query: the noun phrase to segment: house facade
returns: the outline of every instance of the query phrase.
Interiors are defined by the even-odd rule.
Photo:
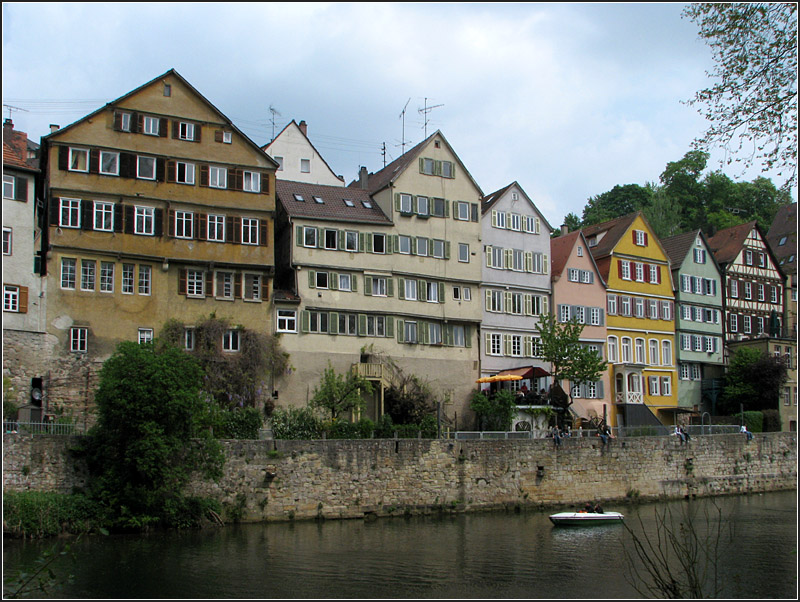
[[[582,231],[569,232],[551,240],[552,302],[554,315],[559,322],[563,323],[573,319],[584,325],[581,337],[581,343],[594,349],[600,357],[607,361],[606,296],[606,286]],[[588,422],[595,421],[607,416],[612,407],[609,374],[606,370],[596,382],[584,383],[571,389],[573,404],[571,408],[579,418]],[[562,383],[562,389],[570,391],[571,383]]]
[[[46,348],[45,324],[46,316],[46,287],[41,275],[41,255],[38,248],[41,235],[39,221],[41,214],[37,202],[38,159],[29,157],[27,133],[14,130],[13,122],[7,118],[3,126],[3,278],[4,297],[3,320],[3,376],[9,378],[15,392],[14,403],[19,407],[31,406],[35,418],[41,415],[42,399],[40,395],[42,377],[48,369],[47,363],[42,360],[42,350]],[[29,412],[22,419],[31,417]]]
[[[724,318],[722,274],[702,232],[696,230],[662,240],[662,244],[671,261],[673,283],[675,288],[676,352],[678,364],[678,407],[693,412],[708,412],[714,416],[716,399],[721,390],[721,380],[724,370]]]
[[[308,138],[308,131],[306,122],[302,120],[299,124],[292,120],[279,134],[273,141],[261,148],[277,162],[276,178],[283,180],[331,186],[345,186],[344,178],[336,175]]]
[[[213,314],[232,325],[219,343],[224,351],[235,353],[239,350],[238,326],[268,332],[272,330],[268,305],[274,268],[273,240],[276,163],[173,69],[81,119],[43,138],[43,153],[49,223],[44,236],[48,292],[47,333],[52,337],[55,372],[49,386],[50,402],[64,411],[89,415],[92,410],[92,380],[98,368],[122,340],[150,342],[167,320],[175,319],[185,324],[184,345],[193,348],[193,324]]]
[[[481,376],[492,376],[508,370],[516,370],[524,380],[508,382],[509,387],[537,391],[547,388],[548,365],[541,358],[538,324],[539,316],[550,312],[550,236],[552,229],[545,218],[518,183],[515,182],[483,198],[481,224],[482,264],[481,301],[483,305],[481,329]]]
[[[640,212],[585,228],[583,233],[606,286],[607,342],[606,353],[609,364],[609,378],[614,406],[609,422],[613,427],[675,424],[677,407],[675,348],[674,299],[669,260],[663,248]]]

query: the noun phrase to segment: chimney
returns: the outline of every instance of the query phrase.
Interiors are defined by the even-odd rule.
[[[303,135],[307,137],[307,125],[305,121],[303,120],[302,119],[298,125],[299,128],[303,134]]]
[[[569,228],[566,224],[562,224],[561,227],[561,234],[564,235],[568,234],[569,232]]]
[[[4,120],[3,127],[4,135],[11,131],[13,131],[13,122],[11,118],[7,118]]]
[[[49,125],[50,129],[50,133],[53,133],[59,130],[60,128],[60,126],[56,124],[51,124]]]
[[[361,166],[360,169],[359,174],[360,186],[362,190],[368,190],[368,172],[366,166]]]

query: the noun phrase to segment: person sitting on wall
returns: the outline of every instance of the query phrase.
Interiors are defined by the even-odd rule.
[[[747,441],[750,441],[753,437],[752,433],[747,429],[746,425],[742,425],[740,429],[740,433],[742,433],[746,435],[747,439]]]

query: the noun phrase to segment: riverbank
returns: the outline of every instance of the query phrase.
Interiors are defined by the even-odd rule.
[[[226,460],[223,477],[215,483],[194,479],[187,494],[216,499],[229,514],[244,522],[332,519],[423,514],[449,510],[463,512],[508,508],[543,508],[570,506],[592,499],[606,503],[630,500],[678,499],[682,497],[774,491],[797,488],[797,433],[759,433],[750,441],[740,434],[698,436],[683,444],[676,437],[633,437],[616,439],[605,445],[597,438],[569,438],[556,447],[551,439],[462,441],[421,439],[285,441],[281,440],[222,440]],[[86,485],[87,471],[69,453],[77,438],[65,436],[4,435],[3,487],[8,491],[34,490],[67,493]]]

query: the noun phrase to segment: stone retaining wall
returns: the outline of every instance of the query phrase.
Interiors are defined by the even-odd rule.
[[[672,437],[640,437],[614,440],[606,447],[597,439],[566,439],[557,450],[551,440],[446,441],[440,440],[222,441],[226,455],[225,476],[217,483],[193,482],[190,491],[215,498],[250,522],[316,518],[349,518],[431,512],[441,510],[486,510],[495,508],[573,506],[591,499],[617,503],[629,498],[656,499],[793,489],[797,487],[797,433],[757,434],[751,442],[740,434],[693,437],[687,445]],[[71,460],[66,450],[75,442],[72,437],[4,435],[4,487],[12,490],[35,489],[67,492],[85,482],[86,471]]]

